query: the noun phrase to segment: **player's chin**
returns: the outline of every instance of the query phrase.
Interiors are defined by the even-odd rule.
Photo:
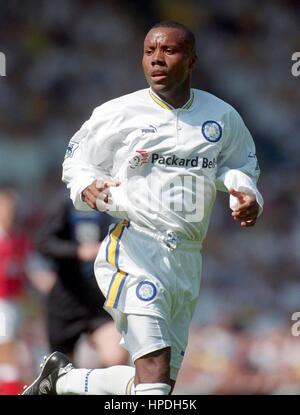
[[[165,92],[169,90],[169,83],[168,85],[167,79],[156,80],[154,79],[155,80],[151,80],[150,84],[151,88],[154,92]]]

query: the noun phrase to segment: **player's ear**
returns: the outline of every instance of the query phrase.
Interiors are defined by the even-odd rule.
[[[193,70],[197,62],[198,57],[197,56],[194,52],[190,57],[189,62],[189,67],[192,71]]]

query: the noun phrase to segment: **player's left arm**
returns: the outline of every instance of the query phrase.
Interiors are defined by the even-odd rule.
[[[255,144],[251,135],[237,111],[232,109],[227,117],[222,146],[218,159],[218,168],[216,180],[216,186],[218,190],[225,191],[230,194],[230,206],[232,210],[232,215],[235,220],[239,221],[242,227],[247,227],[254,226],[263,209],[263,198],[257,187],[257,182],[260,174],[260,170],[256,154]]]

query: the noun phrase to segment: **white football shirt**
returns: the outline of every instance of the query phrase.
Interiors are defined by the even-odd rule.
[[[81,200],[81,192],[96,179],[110,178],[120,180],[121,186],[111,189],[113,204],[108,212],[113,216],[127,219],[135,224],[153,231],[174,230],[181,238],[202,242],[206,234],[217,190],[226,191],[230,188],[255,195],[262,211],[263,199],[256,185],[260,173],[253,139],[238,112],[230,105],[209,93],[196,89],[192,89],[189,101],[181,108],[175,109],[161,99],[149,89],[144,89],[107,102],[95,109],[91,117],[70,140],[63,165],[63,180],[70,190],[72,199],[76,208],[82,210],[91,209]],[[230,195],[230,205],[232,209],[238,200]]]

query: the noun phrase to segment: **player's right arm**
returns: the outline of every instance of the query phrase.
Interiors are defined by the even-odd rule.
[[[117,185],[111,178],[111,172],[115,153],[122,143],[122,139],[120,131],[120,125],[122,118],[121,112],[114,111],[109,105],[105,104],[95,109],[90,119],[83,124],[81,128],[71,139],[68,146],[63,164],[63,170],[62,179],[67,185],[70,192],[70,196],[76,208],[80,210],[88,210],[93,209],[106,210],[106,205],[109,195],[109,187],[113,185]]]

